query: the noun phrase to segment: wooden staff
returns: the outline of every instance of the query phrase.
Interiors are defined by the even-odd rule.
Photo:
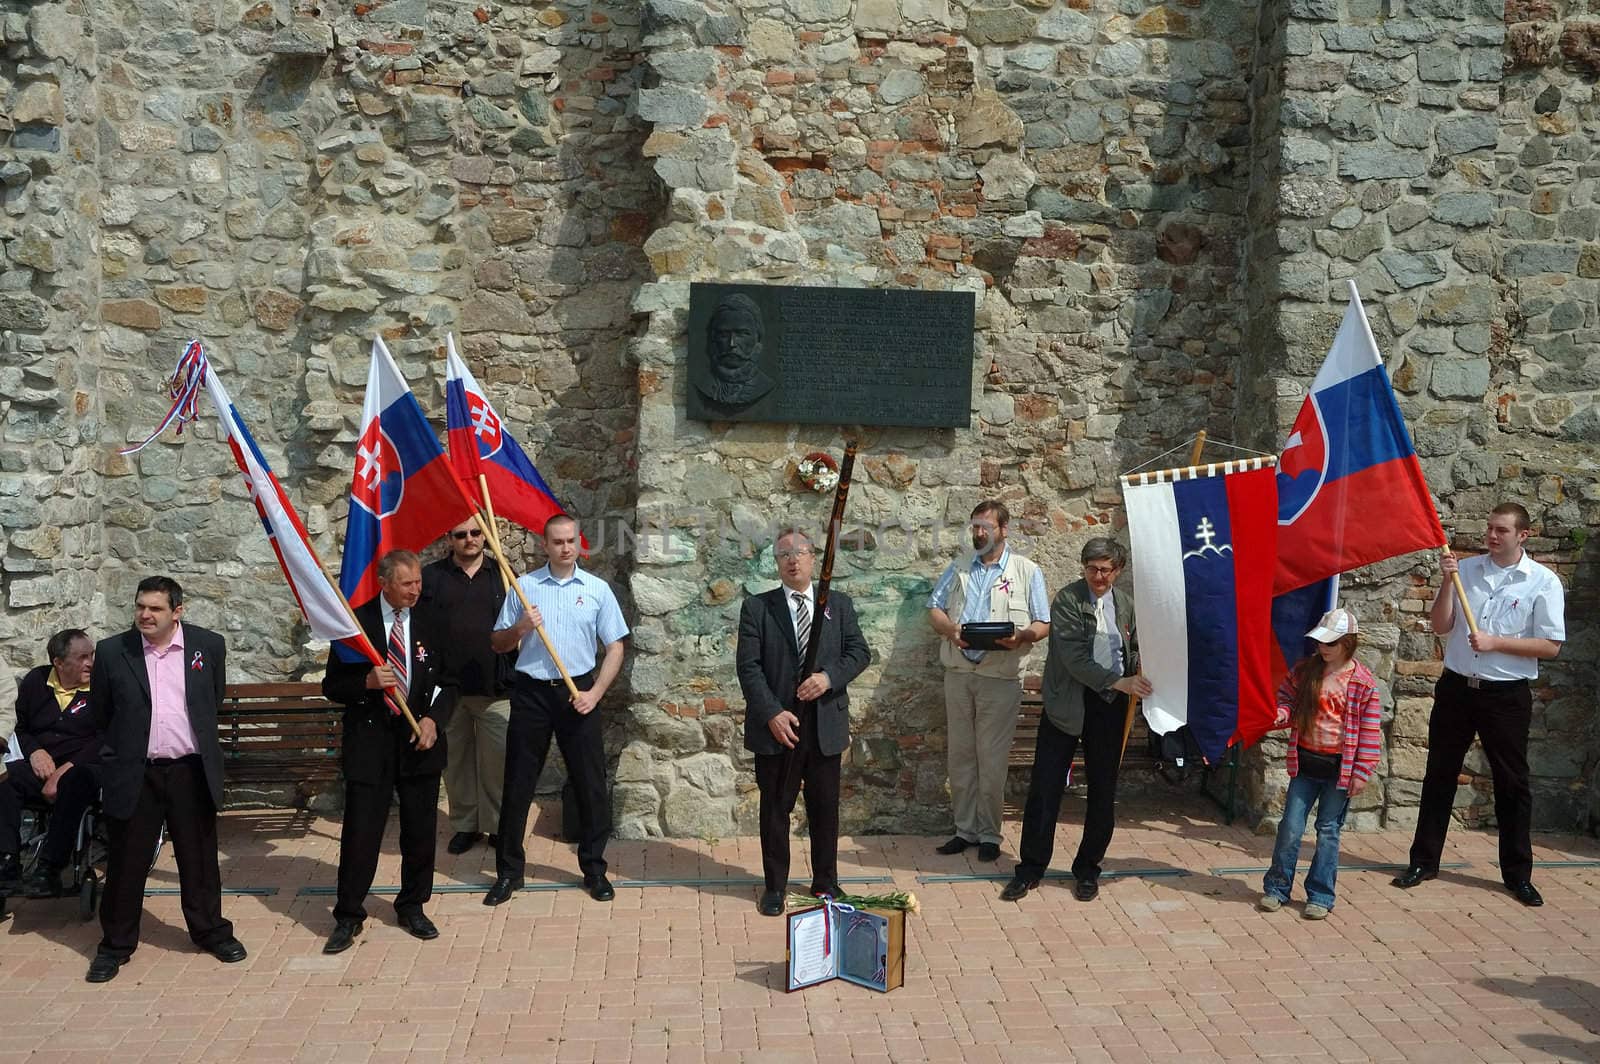
[[[332,578],[318,555],[313,550],[312,555],[324,577],[335,591],[352,624],[366,638],[364,629],[337,581]],[[404,690],[398,686],[389,689],[404,718],[417,739],[421,738],[420,726],[408,705]],[[368,645],[372,646],[369,638]]]
[[[828,526],[821,573],[818,580],[811,632],[801,675],[802,680],[815,672],[820,642],[818,635],[826,611],[836,550],[858,445],[854,439],[847,441],[840,469],[834,503]]]
[[[1119,764],[1125,759],[1125,755],[1137,709],[1140,699],[1130,694],[1127,714],[1123,731]],[[1201,428],[1196,435],[1187,465],[1191,469],[1199,465],[1207,437],[1207,431]]]
[[[494,554],[504,583],[508,590],[514,590],[524,609],[531,610],[532,606],[510,568],[501,545],[490,492],[485,475],[480,472],[478,476],[482,504],[479,520],[485,531],[485,536]],[[572,698],[576,700],[579,691],[541,623],[535,630],[547,650]]]
[[[1458,572],[1453,572],[1450,576],[1454,591],[1470,633],[1476,634],[1480,631],[1471,608],[1468,602],[1466,593]],[[1447,557],[1453,556],[1449,546],[1441,547],[1441,557]]]

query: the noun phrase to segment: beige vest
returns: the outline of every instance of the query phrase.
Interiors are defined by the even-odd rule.
[[[1014,551],[1008,551],[1003,571],[991,584],[989,621],[1012,621],[1019,632],[1033,622],[1028,606],[1028,590],[1039,566]],[[981,661],[975,663],[967,659],[961,650],[948,640],[940,640],[940,661],[948,669],[978,673],[982,676],[1009,679],[1017,679],[1023,662],[1032,650],[1032,645],[1012,651],[993,650],[985,652]],[[958,569],[945,610],[948,616],[959,624],[964,608],[971,577],[970,566]]]

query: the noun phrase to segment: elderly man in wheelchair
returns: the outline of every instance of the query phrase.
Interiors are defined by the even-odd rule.
[[[95,645],[84,631],[70,628],[51,637],[46,646],[50,664],[31,669],[18,683],[14,744],[23,760],[8,763],[0,789],[0,892],[21,880],[21,892],[32,899],[62,896],[61,870],[71,863],[82,839],[84,817],[99,796],[99,754],[102,741],[87,703]],[[25,808],[48,812],[48,826],[31,869],[23,879],[21,827]]]

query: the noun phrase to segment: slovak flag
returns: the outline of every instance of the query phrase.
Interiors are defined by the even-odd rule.
[[[393,549],[420,550],[434,541],[440,534],[477,513],[474,504],[464,496],[434,433],[381,338],[374,339],[350,496],[340,586],[353,606],[362,604],[378,594],[377,563],[384,554]]]
[[[1444,547],[1446,539],[1355,285],[1351,282],[1348,308],[1328,354],[1313,383],[1282,452],[1278,468],[1278,556],[1273,592],[1282,594],[1345,571],[1419,549]]]
[[[1193,469],[1126,475],[1122,479],[1134,560],[1133,572],[1141,671],[1155,689],[1142,705],[1152,731],[1162,735],[1188,724],[1207,763],[1218,763],[1236,734],[1276,715],[1270,666],[1272,569],[1277,529],[1277,504],[1272,457],[1198,466]]]
[[[263,525],[291,589],[316,638],[335,642],[347,640],[375,663],[382,662],[325,573],[295,509],[242,420],[213,368],[205,369],[204,383],[226,433],[229,446],[241,471]]]
[[[528,458],[457,353],[452,335],[447,334],[447,369],[446,402],[450,463],[465,493],[474,500],[480,495],[479,474],[483,475],[490,491],[495,515],[508,519],[541,536],[547,520],[564,510],[532,462]]]

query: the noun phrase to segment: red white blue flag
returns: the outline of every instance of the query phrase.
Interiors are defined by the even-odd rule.
[[[450,528],[476,513],[476,506],[463,494],[432,428],[381,339],[374,340],[352,482],[340,585],[352,605],[362,604],[378,594],[377,561],[393,549],[421,550]]]
[[[1270,667],[1272,574],[1276,535],[1277,497],[1271,458],[1198,466],[1195,476],[1178,478],[1180,470],[1122,477],[1134,558],[1133,571],[1141,669],[1155,690],[1142,704],[1151,729],[1161,735],[1187,724],[1208,763],[1220,761],[1235,734],[1273,720],[1275,705]]]
[[[546,520],[564,510],[456,352],[453,337],[447,334],[447,369],[446,402],[450,463],[466,494],[475,500],[481,492],[477,477],[482,473],[490,490],[495,516],[508,519],[542,536]]]
[[[1284,446],[1278,465],[1278,560],[1274,583],[1274,593],[1282,594],[1345,571],[1411,551],[1445,546],[1444,534],[1355,285],[1351,282],[1347,312]]]

